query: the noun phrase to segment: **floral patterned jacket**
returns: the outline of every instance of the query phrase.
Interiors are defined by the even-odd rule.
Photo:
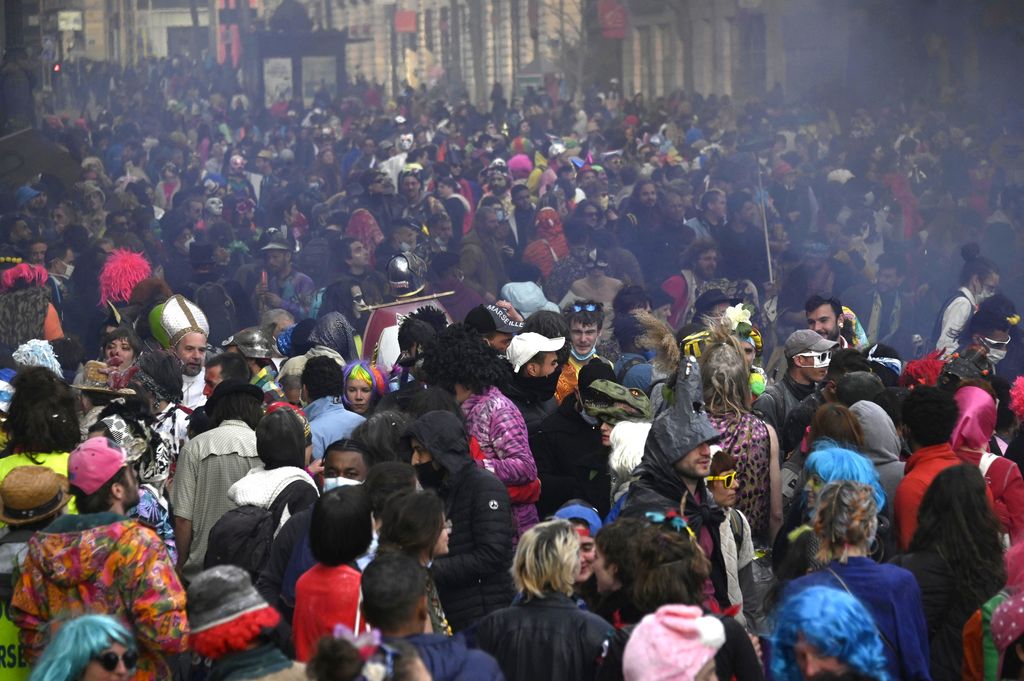
[[[135,680],[170,679],[172,674],[163,656],[186,651],[188,647],[185,591],[178,578],[163,541],[150,529],[138,522],[113,513],[62,516],[30,539],[25,559],[13,579],[12,619],[20,629],[21,640],[32,663],[38,658],[60,621],[85,613],[103,613],[119,618],[133,633],[139,647],[140,657]]]

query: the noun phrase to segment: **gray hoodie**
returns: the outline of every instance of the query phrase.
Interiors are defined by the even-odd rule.
[[[904,474],[904,463],[900,461],[901,442],[892,420],[880,406],[870,401],[863,400],[854,404],[851,409],[861,426],[864,438],[863,452],[871,461],[875,467],[886,495],[889,508],[894,501],[896,489]]]

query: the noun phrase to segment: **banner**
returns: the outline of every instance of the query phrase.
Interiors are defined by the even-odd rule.
[[[627,10],[625,6],[617,0],[598,0],[598,15],[603,37],[610,39],[625,39],[626,35],[627,21]]]
[[[413,34],[417,33],[417,12],[409,10],[396,10],[394,19],[395,33],[406,33]]]

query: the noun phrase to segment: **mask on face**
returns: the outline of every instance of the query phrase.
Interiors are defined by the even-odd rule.
[[[190,237],[184,242],[185,250],[189,250],[191,246],[194,242],[195,241],[194,237]]]
[[[363,482],[340,476],[335,477],[324,477],[323,492],[325,493],[333,489],[340,487],[361,485]]]
[[[995,289],[990,287],[984,287],[981,292],[977,294],[976,299],[978,303],[982,302],[992,297],[995,293]]]
[[[426,489],[436,489],[440,487],[444,481],[445,476],[445,472],[442,470],[435,469],[432,462],[422,464],[418,464],[414,466],[418,478],[422,486]]]
[[[1004,359],[1007,353],[1007,349],[988,349],[988,358],[993,364],[997,364],[1003,359]]]

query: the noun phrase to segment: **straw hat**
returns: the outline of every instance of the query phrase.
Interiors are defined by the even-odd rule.
[[[44,466],[20,466],[11,470],[0,484],[0,521],[12,526],[17,526],[36,522],[57,515],[70,502],[69,483],[67,478]]]

